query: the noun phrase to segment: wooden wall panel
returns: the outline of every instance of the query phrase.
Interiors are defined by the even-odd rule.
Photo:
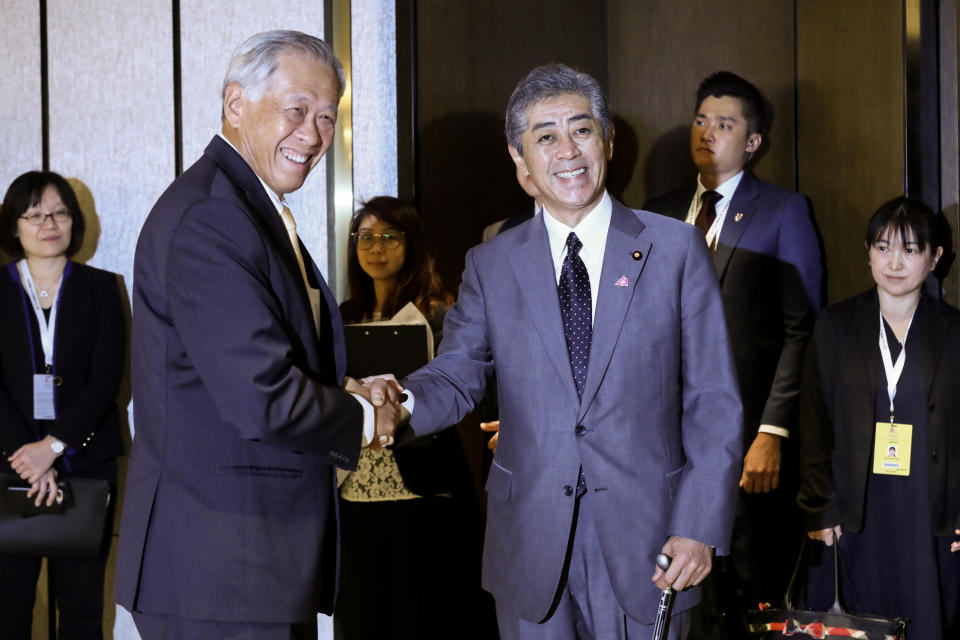
[[[40,51],[40,13],[36,2],[9,2],[4,4],[2,12],[3,36],[0,40],[0,59],[4,64],[2,90],[0,94],[0,148],[4,151],[0,155],[0,200],[13,179],[24,172],[42,168],[42,129]]]
[[[428,229],[428,240],[438,260],[444,281],[451,287],[459,284],[465,251],[478,242],[484,226],[533,205],[516,182],[515,169],[506,149],[503,127],[505,106],[516,83],[535,66],[555,61],[579,67],[595,76],[603,86],[607,86],[606,1],[582,2],[559,0],[547,6],[537,0],[479,3],[451,3],[444,0],[422,0],[418,2],[418,129],[419,157],[418,206]]]
[[[806,0],[798,3],[797,25],[798,37],[797,61],[799,101],[799,187],[812,201],[825,244],[829,299],[831,303],[850,296],[874,284],[867,266],[862,239],[868,219],[881,203],[904,192],[904,87],[902,5],[898,2]]]
[[[693,181],[697,172],[690,159],[689,132],[695,109],[695,92],[701,80],[712,72],[725,69],[741,75],[758,86],[774,106],[773,126],[763,153],[755,163],[755,172],[763,179],[794,189],[794,58],[793,3],[762,0],[687,0],[680,2],[608,0],[610,100],[619,121],[609,184],[613,193],[619,193],[627,205],[638,207],[648,198]]]
[[[294,29],[324,38],[324,2],[320,0],[305,2],[301,0],[274,0],[259,10],[252,10],[248,4],[225,0],[181,0],[181,60],[183,139],[183,165],[185,170],[198,159],[213,136],[221,127],[221,94],[222,82],[232,53],[237,46],[256,33],[276,29]],[[324,160],[314,169],[301,189],[287,198],[298,225],[298,233],[322,272],[328,273],[326,169],[328,164]]]

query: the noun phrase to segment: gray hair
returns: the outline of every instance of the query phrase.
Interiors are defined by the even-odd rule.
[[[567,94],[581,95],[589,101],[593,116],[600,124],[604,141],[608,141],[611,127],[611,119],[606,97],[598,82],[588,74],[559,63],[555,63],[535,68],[517,84],[508,102],[505,123],[506,142],[522,154],[521,135],[528,128],[527,113],[531,107],[545,100]]]
[[[313,36],[301,32],[289,30],[276,30],[257,34],[249,38],[234,51],[228,66],[222,86],[221,100],[225,97],[226,87],[233,82],[239,84],[251,100],[258,101],[263,95],[267,88],[268,81],[277,68],[280,55],[293,51],[310,55],[318,61],[324,62],[332,68],[336,77],[338,97],[342,97],[346,83],[345,74],[342,65],[329,44]]]

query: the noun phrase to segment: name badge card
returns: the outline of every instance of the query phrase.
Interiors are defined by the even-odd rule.
[[[54,401],[55,376],[48,374],[34,374],[33,379],[34,401],[34,419],[39,420],[52,420],[56,419],[56,415]]]
[[[876,425],[873,473],[882,475],[909,476],[912,435],[912,425],[884,422],[877,422]]]

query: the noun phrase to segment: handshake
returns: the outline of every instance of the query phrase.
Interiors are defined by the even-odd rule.
[[[347,392],[364,398],[373,406],[374,410],[375,433],[369,444],[371,448],[379,449],[393,445],[398,427],[406,423],[410,417],[410,413],[400,404],[407,401],[407,395],[393,374],[382,374],[363,378],[359,380],[347,376],[344,388]]]

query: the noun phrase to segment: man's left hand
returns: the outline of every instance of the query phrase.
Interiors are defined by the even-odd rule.
[[[57,457],[51,447],[52,438],[48,436],[42,440],[24,445],[15,451],[8,459],[11,467],[23,479],[35,485],[47,471],[51,468]]]
[[[745,456],[742,475],[739,485],[747,494],[766,493],[778,488],[781,462],[781,436],[768,433],[759,432]]]
[[[679,592],[689,586],[697,585],[703,581],[710,572],[712,567],[712,550],[710,546],[692,539],[676,536],[671,536],[663,547],[661,552],[672,558],[671,564],[666,572],[657,567],[652,579],[661,591],[670,587]]]

